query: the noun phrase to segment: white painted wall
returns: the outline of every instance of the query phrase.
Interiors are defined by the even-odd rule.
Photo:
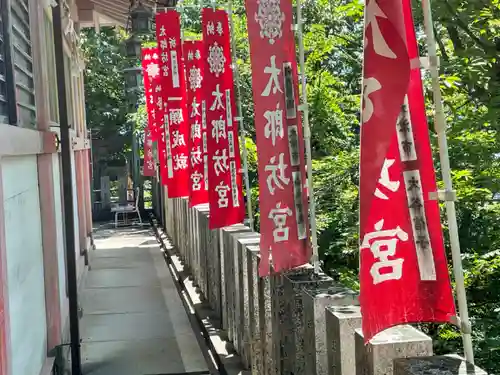
[[[75,152],[72,152],[71,155],[72,179],[73,203],[73,208],[75,239],[75,244],[77,276],[78,281],[81,282],[83,276],[86,269],[85,266],[85,261],[84,257],[80,255],[81,248],[79,238],[79,224],[78,207],[78,203],[77,184],[76,173]]]
[[[63,204],[61,172],[60,161],[60,155],[56,153],[52,155],[53,169],[54,192],[55,214],[57,241],[58,263],[59,287],[59,296],[61,311],[61,326],[64,329],[68,314],[68,303],[66,291],[66,261],[64,227]]]
[[[78,206],[77,183],[76,176],[75,157],[75,153],[71,151],[71,158],[72,180],[73,202],[74,229],[75,233],[75,249],[77,260],[80,256],[80,244],[78,239],[79,237],[79,227]],[[80,272],[83,270],[77,270]]]
[[[9,314],[11,331],[12,375],[38,375],[46,357],[46,325],[41,223],[36,156],[7,157],[0,159],[3,176],[3,182],[7,260],[7,273],[9,304]]]

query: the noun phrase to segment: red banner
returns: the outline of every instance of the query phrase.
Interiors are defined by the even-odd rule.
[[[165,139],[164,124],[164,116],[165,108],[164,103],[161,97],[162,85],[162,74],[160,70],[158,50],[155,46],[154,48],[142,48],[142,62],[144,81],[144,85],[146,97],[146,107],[148,115],[148,125],[151,130],[151,135],[152,139],[157,141],[158,151],[158,156],[160,164],[160,171],[162,184],[166,183],[167,172]]]
[[[241,166],[238,137],[238,119],[234,118],[235,103],[230,42],[230,34],[227,13],[223,10],[215,10],[205,7],[202,11],[202,23],[205,48],[204,80],[203,89],[205,100],[202,104],[202,114],[206,114],[208,156],[209,172],[208,170],[210,212],[209,225],[210,229],[214,229],[243,222],[245,215],[245,211],[242,188]]]
[[[142,54],[142,67],[143,73],[144,89],[146,101],[146,108],[148,119],[148,127],[150,131],[155,140],[157,135],[156,124],[152,115],[152,111],[154,110],[153,85],[154,74],[159,70],[158,61],[157,48],[142,48],[141,52]]]
[[[153,148],[152,150],[153,143],[151,135],[149,128],[145,128],[144,145],[144,153],[143,172],[143,176],[148,177],[155,176],[155,164],[153,154]]]
[[[437,191],[424,104],[417,47],[409,0],[368,0],[365,11],[365,31],[364,72],[362,108],[360,179],[360,265],[362,323],[365,341],[370,340],[375,334],[397,324],[424,322],[449,322],[455,314],[455,309],[449,277],[437,201],[429,199],[429,193]]]
[[[269,275],[269,261],[270,249],[274,271],[280,271],[290,269],[308,262],[312,253],[309,240],[307,192],[304,187],[306,182],[303,140],[301,118],[298,108],[299,103],[295,41],[292,29],[292,4],[290,0],[270,1],[262,1],[246,0],[246,6],[252,68],[252,81],[254,102],[260,194],[261,266],[259,271],[261,276]]]
[[[151,112],[154,107],[153,96],[153,91],[152,84],[153,78],[148,73],[149,71],[153,71],[155,66],[158,67],[157,60],[156,63],[153,59],[153,54],[156,53],[156,48],[144,48],[141,50],[142,58],[142,73],[144,81],[144,94],[146,97],[146,110],[148,117],[148,127],[151,131],[151,132],[156,138],[156,124],[151,115]]]
[[[189,196],[189,151],[188,147],[189,137],[189,129],[187,107],[183,55],[180,30],[180,16],[176,11],[170,10],[164,13],[157,13],[156,18],[156,32],[160,55],[160,66],[162,74],[162,87],[161,98],[167,109],[165,113],[165,136],[167,164],[167,174],[168,198],[185,197]]]
[[[204,64],[203,60],[204,52],[204,48],[203,41],[184,41],[184,53],[187,58],[186,63],[187,87],[187,94],[189,121],[191,131],[189,144],[190,156],[190,179],[189,202],[190,207],[204,203],[208,203],[208,173],[207,134],[206,121],[203,121],[201,108],[203,97],[202,87],[203,83],[203,70]]]

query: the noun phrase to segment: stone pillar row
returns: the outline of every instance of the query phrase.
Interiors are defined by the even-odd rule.
[[[338,284],[325,274],[315,275],[311,265],[306,265],[283,274],[264,278],[258,277],[260,235],[243,225],[236,225],[218,230],[208,230],[209,205],[200,205],[189,209],[187,199],[167,200],[166,228],[181,258],[194,281],[220,320],[223,329],[239,354],[245,367],[255,375],[436,375],[487,374],[476,367],[469,365],[459,356],[433,356],[432,339],[410,325],[394,327],[383,332],[365,346],[361,329],[361,314],[356,293]]]

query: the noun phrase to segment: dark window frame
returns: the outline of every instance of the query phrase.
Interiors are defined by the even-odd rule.
[[[15,68],[13,58],[13,48],[11,38],[12,37],[11,30],[11,7],[10,0],[0,0],[0,15],[2,22],[2,26],[3,47],[1,52],[4,57],[5,73],[6,95],[5,100],[7,108],[7,119],[9,124],[18,125],[17,98],[15,76]]]
[[[36,127],[36,104],[32,45],[31,36],[31,24],[29,8],[29,0],[0,0],[0,17],[2,24],[0,31],[3,44],[0,49],[0,57],[4,57],[5,80],[0,73],[0,80],[5,83],[5,96],[0,92],[0,99],[6,106],[6,113],[0,113],[0,122],[7,122],[11,125],[29,128]]]

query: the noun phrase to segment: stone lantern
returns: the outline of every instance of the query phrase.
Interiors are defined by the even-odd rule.
[[[141,40],[134,35],[130,36],[125,42],[125,53],[127,58],[132,59],[137,59],[141,57]]]
[[[130,67],[132,68],[127,68],[123,70],[124,75],[125,79],[125,88],[127,92],[134,91],[140,91],[142,87],[143,78],[142,77],[142,68],[140,67]]]
[[[139,35],[145,34],[149,33],[152,28],[152,20],[153,14],[149,9],[142,5],[140,0],[138,4],[130,13],[132,34]]]

